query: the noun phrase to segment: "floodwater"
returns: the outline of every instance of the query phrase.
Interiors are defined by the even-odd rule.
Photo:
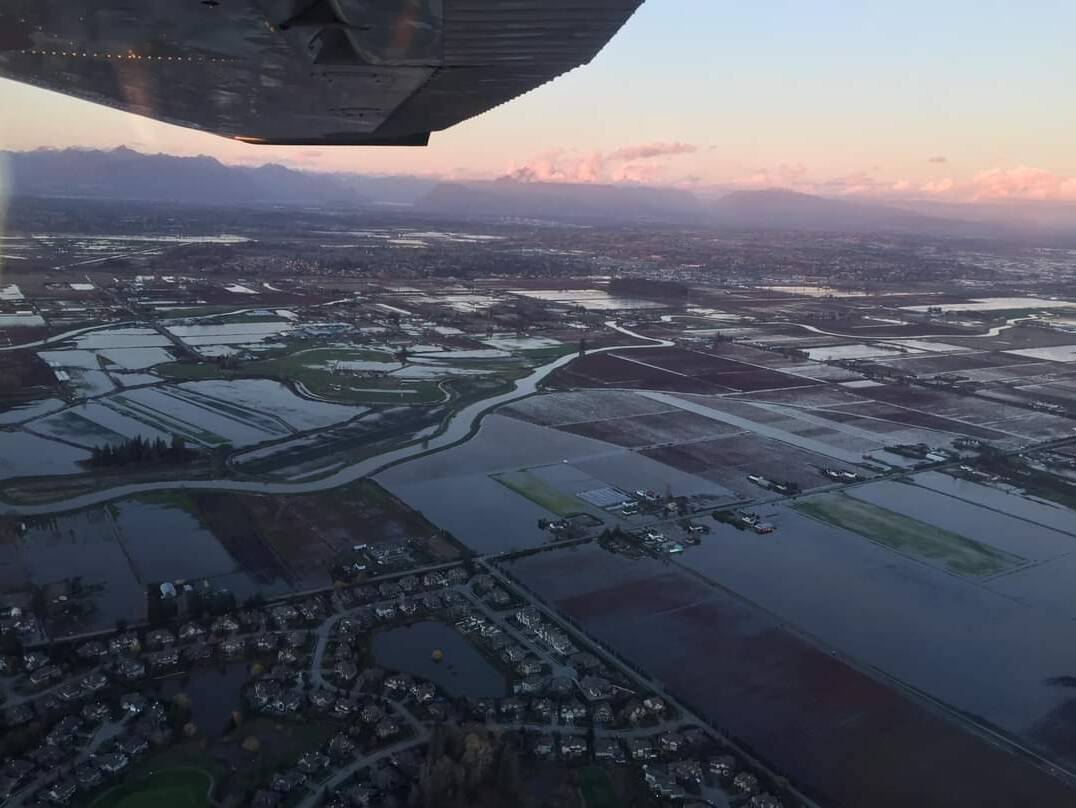
[[[238,565],[213,533],[200,524],[190,513],[178,507],[146,501],[121,501],[111,506],[131,565],[142,582],[149,584],[164,581],[197,580],[219,576],[236,571]]]
[[[180,389],[190,391],[211,405],[215,401],[249,409],[252,415],[268,413],[286,422],[295,429],[304,431],[328,426],[349,420],[365,413],[368,409],[306,399],[295,394],[284,384],[276,381],[256,379],[224,380],[211,380],[180,384]]]
[[[974,503],[1042,525],[1076,535],[1076,512],[1057,504],[1033,500],[1016,492],[1006,491],[937,472],[930,471],[915,475],[911,478],[915,484],[946,494],[952,497]]]
[[[229,663],[222,668],[206,668],[180,675],[175,675],[153,681],[152,685],[157,685],[164,700],[169,701],[181,692],[191,698],[191,719],[198,728],[201,735],[208,737],[222,736],[228,728],[232,712],[243,710],[242,691],[244,686],[250,679],[248,662]]]
[[[22,476],[39,476],[76,473],[83,470],[79,463],[90,458],[88,452],[35,435],[18,432],[0,432],[0,479]]]
[[[75,336],[73,340],[78,348],[84,350],[122,349],[129,348],[164,347],[171,346],[170,340],[153,329],[149,328],[129,327],[117,327],[89,331]]]
[[[933,308],[939,309],[945,312],[950,311],[989,311],[1030,308],[1044,309],[1067,308],[1076,308],[1076,302],[1061,300],[1055,300],[1032,297],[993,297],[974,299],[968,302],[913,306],[901,307],[906,310],[918,312],[925,312]]]
[[[129,484],[46,505],[14,505],[0,502],[0,512],[12,515],[36,515],[89,506],[126,496],[162,490],[225,490],[272,494],[307,493],[333,488],[376,474],[392,465],[402,463],[433,450],[446,448],[466,441],[484,416],[498,407],[535,393],[548,373],[576,359],[573,353],[549,362],[533,370],[528,376],[516,381],[510,391],[471,404],[456,412],[445,424],[440,434],[424,441],[406,446],[351,464],[332,474],[316,480],[285,483],[221,480],[190,480]],[[646,339],[636,333],[610,322],[609,326],[629,337]],[[610,346],[589,350],[589,354],[620,350],[627,346]],[[672,343],[663,340],[650,342],[651,347],[669,347]],[[647,346],[631,346],[636,349]]]
[[[491,478],[496,474],[527,468],[544,467],[540,474],[547,479],[555,478],[549,467],[566,467],[562,479],[579,481],[579,487],[565,485],[562,492],[571,496],[588,488],[610,485],[626,490],[649,488],[663,491],[668,487],[678,495],[703,494],[722,497],[729,492],[718,484],[679,471],[621,447],[494,414],[484,420],[478,434],[460,446],[392,468],[377,475],[378,482],[477,553],[496,553],[539,546],[550,541],[550,534],[538,528],[538,519],[552,520],[556,515]],[[579,511],[592,510],[580,502]]]
[[[878,579],[905,576],[905,566],[890,572],[881,557],[860,570],[855,588],[848,574],[835,576],[828,569],[855,545],[842,541],[827,551],[822,534],[805,541],[800,530],[782,524],[775,535],[762,536],[721,529],[681,557],[685,562],[694,557],[711,575],[723,569],[725,586],[738,586],[746,577],[753,596],[771,595],[770,613],[722,587],[711,587],[673,562],[615,556],[594,545],[537,554],[513,562],[507,569],[527,586],[631,662],[645,668],[658,682],[732,737],[743,740],[823,804],[837,806],[976,808],[986,805],[1072,806],[1074,793],[1030,763],[955,725],[907,694],[848,665],[827,643],[793,627],[807,619],[817,626],[824,612],[847,632],[891,646],[892,654],[927,669],[935,659],[958,670],[953,683],[1000,703],[1009,711],[1027,707],[1027,689],[1044,688],[1023,654],[1035,649],[1034,637],[1014,643],[1010,632],[996,634],[993,659],[963,659],[962,626],[945,636],[930,636],[921,630],[961,604],[961,597],[919,604],[875,590]],[[1014,687],[986,681],[999,666],[1005,673],[1028,667],[1024,683]],[[998,609],[977,614],[985,635],[997,630]],[[1067,629],[1047,632],[1059,646]],[[711,554],[704,565],[697,551],[709,547]],[[911,628],[898,634],[892,630],[906,620]],[[1062,690],[1053,703],[1065,703]]]
[[[867,296],[868,292],[860,290],[842,289],[830,286],[812,285],[767,285],[757,287],[758,289],[786,293],[801,296],[821,298],[836,297],[862,297]]]
[[[17,424],[61,409],[66,405],[62,399],[49,398],[34,401],[19,405],[7,410],[0,411],[0,424],[5,425]]]
[[[231,590],[240,601],[260,590],[269,596],[288,590],[287,582],[267,579],[265,570],[240,570],[240,564],[218,538],[177,503],[144,499],[122,501],[103,507],[93,508],[47,519],[33,519],[16,544],[0,545],[0,592],[26,591],[30,585],[44,585],[80,576],[86,591],[92,594],[93,612],[77,630],[84,631],[107,628],[120,618],[133,622],[146,618],[146,588],[167,581],[199,581],[209,578],[215,585]],[[329,585],[329,580],[312,582],[310,586]]]
[[[608,310],[662,308],[668,304],[646,300],[618,297],[611,295],[606,291],[593,289],[584,289],[580,290],[512,290],[508,293],[544,301],[582,307],[592,310]]]
[[[144,619],[146,614],[145,588],[138,580],[116,535],[113,521],[104,509],[95,509],[32,523],[16,544],[0,546],[5,592],[26,591],[30,584],[43,585],[80,577],[86,592],[92,592],[93,611],[79,627],[79,631],[108,629],[119,619],[135,622]]]
[[[1044,561],[1076,550],[1076,513],[1069,521],[1066,532],[1030,522],[1004,511],[1002,507],[986,507],[919,486],[897,481],[881,481],[871,485],[854,488],[848,492],[851,496],[874,505],[903,514],[1032,561]]]
[[[453,628],[441,622],[423,621],[405,627],[388,629],[374,633],[372,640],[372,650],[377,664],[389,670],[403,672],[431,681],[451,696],[473,697],[499,697],[507,694],[506,678],[466,638]],[[438,649],[444,653],[441,663],[433,661],[433,652]]]
[[[1076,648],[1068,640],[1076,607],[1069,576],[1050,575],[1056,563],[1071,574],[1069,547],[1075,546],[1069,536],[992,512],[964,513],[966,503],[952,499],[927,506],[915,498],[899,504],[896,497],[905,489],[931,496],[929,491],[895,483],[878,483],[854,488],[855,495],[894,507],[919,508],[905,513],[1014,552],[1043,559],[1034,565],[985,580],[964,578],[896,553],[859,535],[808,518],[783,505],[766,507],[758,512],[778,529],[765,537],[717,524],[701,545],[683,554],[677,561],[760,608],[821,645],[971,715],[980,716],[1056,760],[1076,761],[1076,735],[1062,742],[1042,738],[1037,727],[1071,697],[1048,681],[1076,670]],[[1018,585],[1025,574],[1048,586],[1033,592]],[[941,517],[943,513],[966,519],[963,525]],[[925,653],[908,654],[908,648],[923,648]],[[999,530],[985,532],[993,519]],[[1056,558],[1045,558],[1052,548]]]

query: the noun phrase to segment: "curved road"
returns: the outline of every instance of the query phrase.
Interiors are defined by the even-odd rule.
[[[387,468],[430,453],[446,449],[463,442],[471,437],[485,415],[497,408],[535,393],[541,381],[552,372],[577,358],[577,353],[571,353],[538,367],[527,376],[515,382],[513,389],[500,395],[473,403],[450,416],[442,432],[428,441],[411,444],[349,465],[326,477],[304,482],[270,482],[215,480],[191,480],[161,481],[123,485],[50,503],[37,505],[18,505],[0,502],[0,514],[12,516],[37,516],[84,508],[128,496],[166,490],[209,490],[282,495],[312,493],[345,485],[375,474]],[[606,326],[629,337],[646,341],[650,344],[609,346],[585,351],[589,355],[627,349],[671,347],[674,342],[644,336],[609,321]]]

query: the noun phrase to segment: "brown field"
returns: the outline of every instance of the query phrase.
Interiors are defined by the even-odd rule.
[[[499,414],[510,416],[526,422],[546,426],[555,426],[599,420],[623,418],[674,411],[670,406],[658,403],[635,393],[608,390],[586,390],[588,391],[558,393],[527,398],[500,409]]]
[[[697,440],[741,431],[733,426],[685,411],[674,411],[665,413],[595,421],[566,425],[558,428],[571,433],[630,448]]]
[[[555,372],[552,378],[553,384],[565,388],[613,388],[703,393],[731,392],[731,388],[721,388],[714,384],[671,373],[657,367],[650,367],[608,354],[597,354],[575,361]]]
[[[557,381],[564,386],[629,388],[690,393],[740,392],[816,385],[815,381],[711,354],[674,348],[639,351],[626,351],[586,357],[557,372]]]
[[[729,396],[733,400],[758,401],[794,405],[798,407],[813,407],[840,406],[864,402],[864,396],[860,393],[869,391],[855,391],[832,384],[821,384],[807,389],[785,389],[756,392],[739,396]]]
[[[813,413],[821,417],[848,424],[847,416],[866,416],[870,418],[879,419],[898,425],[942,431],[988,440],[1002,440],[1010,437],[995,430],[962,422],[913,409],[906,409],[884,403],[873,402],[846,407],[839,411],[820,411]]]
[[[942,716],[938,711],[854,668],[809,643],[751,605],[680,570],[655,563],[616,560],[595,547],[535,555],[515,563],[511,572],[628,660],[644,667],[681,699],[722,730],[762,755],[773,767],[822,804],[844,808],[905,808],[1005,808],[1020,805],[1059,808],[1076,805],[1076,794],[1025,759],[1008,752]]]
[[[889,420],[883,420],[884,416],[865,417],[867,413],[859,414],[845,410],[818,410],[812,411],[812,415],[842,424],[848,425],[881,435],[903,431],[907,429],[909,425]],[[861,407],[874,406],[882,406],[865,404]]]
[[[30,350],[20,350],[0,353],[0,402],[15,402],[39,398],[47,395],[58,386],[55,376],[46,363]],[[29,329],[18,329],[15,339],[19,342],[40,338],[31,336],[25,333]],[[0,331],[0,344],[4,343],[4,332]],[[43,333],[45,329],[35,329]]]
[[[719,483],[745,497],[755,497],[763,495],[763,490],[746,479],[748,474],[758,474],[771,479],[795,482],[805,490],[830,483],[817,469],[818,466],[852,469],[844,464],[796,447],[754,434],[742,433],[720,438],[642,450],[640,454],[685,472],[692,473]]]
[[[312,572],[324,572],[339,555],[359,543],[396,544],[418,539],[430,561],[451,561],[460,557],[459,548],[441,539],[436,528],[417,513],[373,483],[365,481],[354,485],[324,493],[287,497],[235,494],[200,493],[193,496],[197,515],[218,537],[242,568],[256,574],[261,572],[291,580]]]
[[[798,360],[772,352],[740,343],[726,342],[717,342],[705,352],[718,357],[739,361],[770,368],[789,368],[797,365],[810,366],[810,362],[806,360]]]
[[[1009,431],[1015,434],[1032,438],[1043,439],[1071,434],[1071,422],[1066,419],[995,402],[934,389],[893,385],[868,389],[869,397],[877,401],[910,408],[921,412],[954,419],[988,428]]]
[[[889,360],[885,359],[877,360],[881,364],[919,375],[925,375],[947,373],[958,373],[966,370],[1005,367],[1030,363],[1028,358],[996,352],[984,352],[980,353],[943,355],[921,355]]]

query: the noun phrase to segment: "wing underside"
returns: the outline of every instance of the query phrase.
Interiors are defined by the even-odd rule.
[[[424,145],[430,134],[491,109],[591,60],[632,14],[643,0],[5,0],[0,7],[0,76],[173,123],[257,143],[329,145]]]

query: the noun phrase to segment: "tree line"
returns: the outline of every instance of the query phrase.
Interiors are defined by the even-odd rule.
[[[188,447],[183,437],[174,434],[168,443],[162,437],[151,441],[140,435],[117,444],[107,444],[95,447],[91,451],[89,465],[95,467],[112,467],[141,464],[187,463],[198,457],[198,452]]]

